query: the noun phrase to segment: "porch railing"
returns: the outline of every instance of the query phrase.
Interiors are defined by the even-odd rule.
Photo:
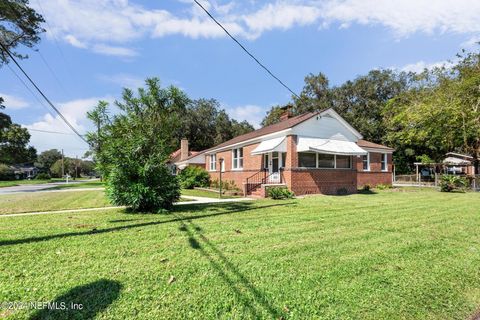
[[[271,174],[265,169],[264,169],[260,171],[251,176],[246,179],[246,188],[247,194],[249,194],[253,191],[257,189],[259,187],[264,184],[281,184],[283,179],[281,170],[278,171],[280,172],[271,173]],[[270,181],[270,178],[275,175],[278,175],[279,179]]]

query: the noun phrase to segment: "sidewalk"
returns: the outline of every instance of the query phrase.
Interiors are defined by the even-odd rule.
[[[20,213],[6,214],[0,215],[0,218],[5,217],[10,217],[27,216],[49,214],[79,213],[93,211],[110,210],[115,209],[119,209],[126,208],[123,206],[111,206],[107,207],[89,208],[82,209],[78,209],[58,210],[54,211],[32,212]],[[174,204],[175,206],[182,205],[202,204],[206,204],[213,203],[211,204],[220,203],[236,202],[247,201],[251,201],[254,199],[248,198],[219,199],[202,197],[190,196],[182,196],[183,199],[187,199],[191,201],[178,202]],[[65,189],[61,191],[66,191]]]

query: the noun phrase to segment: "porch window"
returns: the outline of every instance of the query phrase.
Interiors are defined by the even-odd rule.
[[[210,154],[209,169],[211,171],[216,171],[216,154],[212,154],[211,156]]]
[[[242,169],[243,167],[243,148],[236,148],[238,149],[233,149],[232,154],[232,168],[235,169]]]
[[[383,155],[382,153],[381,164],[381,170],[383,171],[387,171],[387,155],[385,152]]]
[[[363,155],[362,157],[363,167],[363,171],[370,171],[370,153],[367,153],[367,155]]]
[[[337,155],[336,156],[336,168],[343,169],[350,169],[351,167],[351,156]]]
[[[268,154],[264,154],[264,164],[263,168],[266,170],[268,170],[269,166],[269,156]]]
[[[335,168],[335,157],[334,155],[326,154],[318,154],[318,168]]]
[[[302,153],[298,153],[298,157],[299,165],[300,167],[309,168],[315,168],[317,167],[316,162],[316,154],[314,153],[308,153],[300,152]]]
[[[285,152],[281,154],[282,162],[281,167],[284,168],[286,163],[286,154]]]

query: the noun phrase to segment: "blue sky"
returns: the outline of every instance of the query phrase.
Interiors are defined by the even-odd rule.
[[[38,48],[40,53],[21,49],[31,57],[20,62],[49,98],[57,105],[81,133],[92,129],[84,114],[93,107],[99,99],[113,101],[120,96],[122,87],[138,88],[146,77],[159,77],[164,85],[172,84],[181,88],[192,98],[216,98],[231,116],[239,120],[247,120],[257,126],[271,105],[289,102],[290,94],[262,70],[247,56],[189,0],[136,1],[118,0],[30,0],[31,5],[46,17],[46,31]],[[407,0],[401,1],[379,0],[307,0],[273,1],[203,0],[203,4],[241,41],[280,78],[297,93],[302,89],[304,76],[310,73],[324,72],[334,86],[379,67],[414,71],[444,63],[463,48],[476,50],[474,43],[480,40],[480,1],[472,0]],[[6,99],[7,111],[15,121],[29,128],[70,133],[67,127],[29,92],[9,68],[20,74],[14,65],[0,69],[0,95]],[[40,151],[52,148],[63,149],[70,156],[83,155],[87,148],[81,140],[71,134],[48,134],[31,130],[31,143]]]

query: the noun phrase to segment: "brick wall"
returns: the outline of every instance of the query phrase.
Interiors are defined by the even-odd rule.
[[[232,170],[232,149],[217,153],[217,158],[216,171],[209,171],[212,180],[219,180],[220,170],[220,164],[219,159],[223,157],[225,164],[225,170],[222,174],[222,181],[233,181],[238,188],[242,190],[243,184],[247,178],[255,174],[263,168],[263,159],[262,155],[251,155],[251,153],[259,144],[259,143],[243,146],[243,170]],[[206,167],[208,172],[210,166],[210,156],[206,155]]]
[[[289,186],[292,191],[297,195],[314,194],[337,194],[338,190],[344,187],[348,193],[355,193],[357,189],[356,172],[354,169],[347,170],[341,169],[305,169],[295,168],[291,170],[292,182]]]
[[[368,184],[372,186],[375,186],[379,184],[392,185],[392,154],[387,154],[387,171],[381,171],[381,161],[382,153],[376,153],[370,152],[370,171],[364,171],[363,168],[362,157],[356,157],[358,174],[357,175],[357,185],[360,189],[363,185]]]

